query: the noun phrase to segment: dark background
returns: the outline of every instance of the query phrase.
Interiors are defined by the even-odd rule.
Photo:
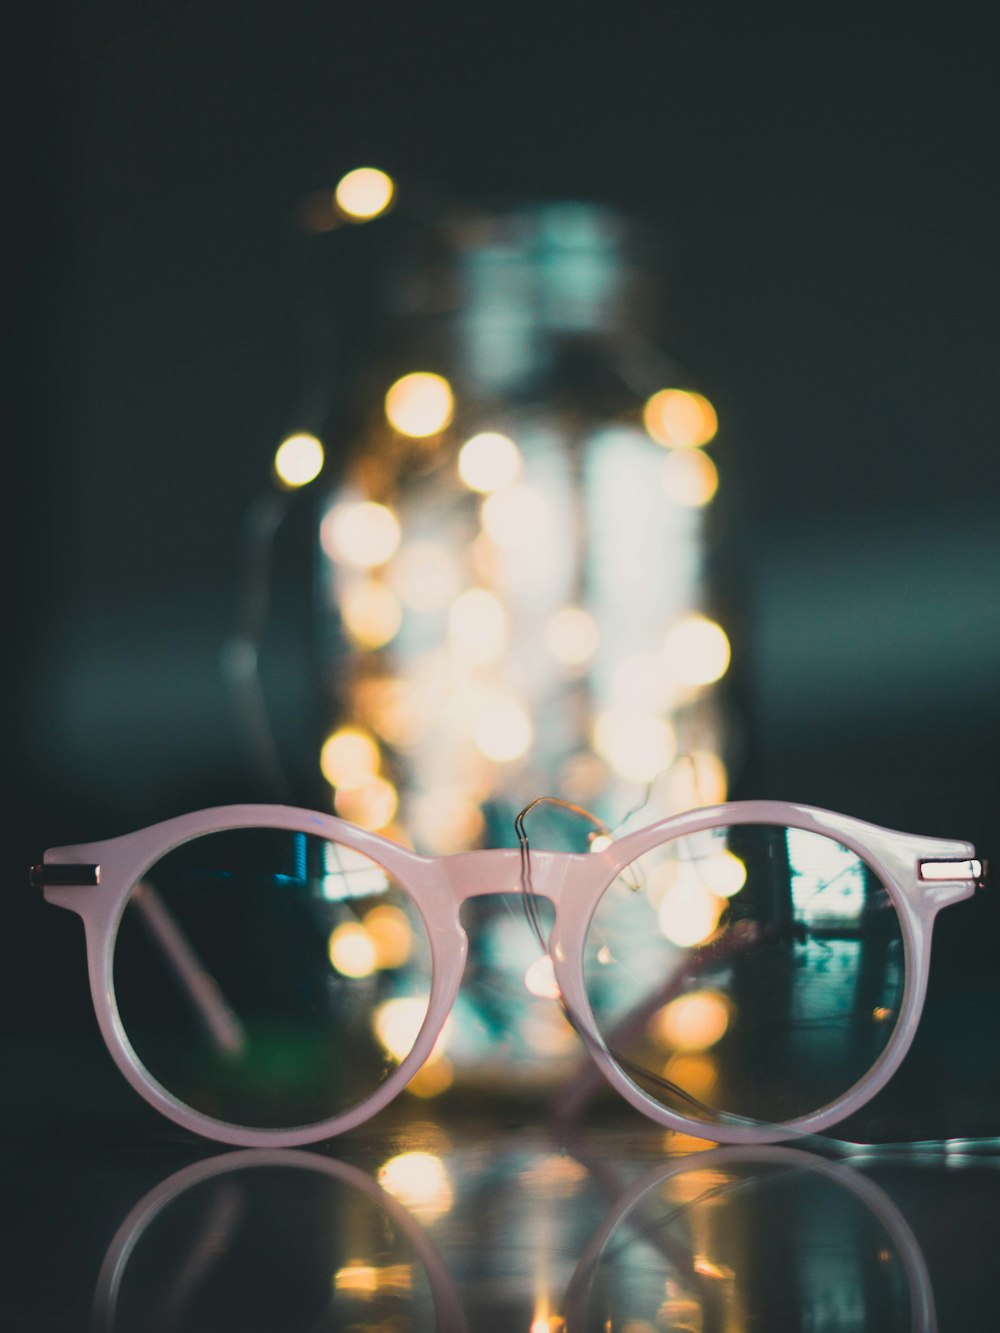
[[[110,836],[202,804],[271,797],[250,770],[218,662],[236,615],[246,514],[267,488],[275,443],[315,411],[316,348],[302,338],[301,301],[309,271],[291,223],[300,199],[364,162],[461,197],[516,196],[597,199],[646,219],[664,252],[663,342],[708,385],[720,411],[720,583],[735,612],[733,695],[745,743],[732,794],[804,800],[912,831],[970,838],[987,854],[996,847],[1000,724],[1000,460],[996,443],[998,331],[997,84],[989,32],[955,7],[929,19],[743,11],[664,4],[515,8],[460,4],[86,3],[33,7],[11,86],[7,264],[11,280],[5,594],[8,750],[4,771],[8,1026],[40,1033],[90,1025],[77,923],[29,895],[25,868],[49,845]],[[989,1076],[979,1040],[994,1030],[996,910],[985,895],[941,919],[925,1066],[975,1092]],[[290,573],[279,589],[270,668],[286,745],[311,735],[301,587]],[[293,538],[282,569],[296,570]]]

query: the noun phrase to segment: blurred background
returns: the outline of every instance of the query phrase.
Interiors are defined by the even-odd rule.
[[[351,385],[385,340],[390,315],[371,293],[390,289],[410,218],[522,200],[586,201],[637,221],[647,242],[656,342],[712,400],[720,428],[711,448],[721,478],[706,537],[713,600],[733,648],[724,690],[729,795],[805,801],[911,831],[972,839],[986,856],[995,851],[1000,727],[1000,464],[994,433],[998,340],[997,191],[992,162],[998,104],[984,32],[968,24],[833,20],[634,5],[595,15],[577,7],[384,6],[104,4],[35,6],[22,67],[12,80],[11,301],[6,604],[7,1026],[28,1033],[91,1030],[78,926],[28,895],[25,868],[48,846],[109,836],[206,804],[283,798],[256,763],[231,671],[271,505],[275,448],[293,431],[314,430],[327,448],[324,502],[349,461]],[[317,590],[318,491],[288,493],[267,551],[271,595],[260,645],[260,682],[294,802],[330,807],[317,757],[332,718],[321,676],[330,633]],[[923,1096],[932,1072],[969,1100],[966,1132],[984,1131],[997,1077],[981,1046],[996,1021],[995,906],[986,897],[941,919],[928,1022],[910,1087]],[[391,173],[402,201],[382,225],[326,228],[309,209],[362,164]]]

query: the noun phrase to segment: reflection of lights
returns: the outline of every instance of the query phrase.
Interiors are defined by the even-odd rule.
[[[582,1164],[571,1157],[546,1152],[538,1161],[527,1167],[520,1173],[519,1182],[529,1193],[549,1199],[572,1197],[587,1178],[587,1170]]]
[[[463,445],[458,456],[458,468],[461,479],[469,488],[482,493],[492,493],[512,483],[520,473],[522,459],[516,444],[507,436],[493,432],[485,432],[474,436]]]
[[[482,506],[482,521],[485,532],[500,546],[518,548],[537,534],[545,523],[548,511],[544,497],[536,490],[526,484],[516,483],[488,496]]]
[[[518,759],[527,752],[533,742],[533,729],[527,714],[517,701],[511,698],[500,696],[488,700],[479,710],[473,725],[473,739],[478,749],[488,758],[498,762],[508,762]]]
[[[691,686],[704,686],[714,683],[724,675],[729,665],[731,652],[728,637],[719,624],[699,614],[692,614],[677,622],[667,633],[663,647],[663,653],[668,671],[678,681]]]
[[[398,794],[392,783],[382,777],[374,777],[365,784],[351,789],[339,788],[336,792],[334,803],[337,814],[360,827],[373,830],[382,829],[392,821],[398,806]]]
[[[413,933],[407,916],[400,908],[385,904],[372,909],[363,917],[363,928],[371,942],[374,954],[374,965],[380,969],[392,969],[403,965],[409,957],[412,949]]]
[[[666,1079],[697,1099],[704,1101],[714,1092],[718,1079],[718,1069],[715,1059],[710,1055],[692,1052],[679,1052],[669,1059],[663,1072]]]
[[[376,168],[362,167],[348,172],[337,184],[334,194],[335,201],[342,214],[353,220],[362,221],[369,220],[383,213],[392,201],[394,190],[393,181],[386,173]]]
[[[410,1211],[422,1223],[431,1223],[450,1209],[453,1195],[451,1183],[442,1159],[433,1154],[417,1150],[397,1155],[385,1162],[378,1172],[378,1184]]]
[[[332,786],[347,790],[364,786],[376,775],[379,764],[379,749],[372,737],[359,728],[345,727],[339,729],[328,738],[321,749],[320,765],[323,775]]]
[[[385,412],[390,425],[401,434],[415,438],[424,438],[441,432],[451,421],[454,409],[453,394],[448,381],[441,376],[430,372],[414,372],[395,381],[385,396]]]
[[[592,614],[579,607],[567,606],[558,611],[550,618],[545,627],[544,638],[547,649],[556,660],[567,666],[575,666],[585,664],[596,652],[599,640],[598,626]]]
[[[527,969],[524,975],[524,983],[527,990],[532,994],[541,998],[552,999],[559,999],[561,992],[554,971],[552,960],[548,955],[543,955],[534,961]]]
[[[456,599],[449,608],[448,625],[449,642],[456,654],[470,664],[481,665],[494,660],[503,652],[507,638],[506,614],[500,601],[493,593],[481,588],[470,588]]]
[[[669,765],[673,759],[676,745],[673,730],[663,719],[626,707],[615,707],[600,715],[594,725],[594,742],[597,752],[623,777],[640,782],[648,782]]]
[[[400,1062],[410,1053],[423,1024],[428,1002],[426,997],[397,997],[385,1001],[375,1010],[373,1024],[376,1036],[387,1052],[395,1059]]]
[[[383,646],[393,638],[400,628],[402,617],[401,607],[395,593],[385,584],[375,579],[362,579],[346,588],[340,600],[340,612],[347,631],[362,648],[375,649]]]
[[[872,1016],[875,1021],[879,1023],[885,1022],[894,1016],[894,1010],[883,1006],[878,1006],[873,1009]]]
[[[680,947],[694,947],[708,939],[715,931],[721,912],[722,902],[704,889],[688,883],[680,883],[666,892],[658,912],[659,928],[666,938]]]
[[[344,976],[355,979],[370,976],[377,966],[377,956],[374,942],[363,925],[357,922],[347,921],[337,926],[331,934],[328,945],[328,954],[333,967]]]
[[[649,435],[658,443],[672,448],[690,448],[705,445],[713,439],[718,429],[717,415],[710,402],[703,395],[679,389],[664,389],[653,395],[646,403],[643,412],[643,421]]]
[[[450,1061],[443,1055],[428,1060],[414,1075],[406,1086],[406,1091],[412,1095],[424,1099],[430,1099],[444,1093],[454,1082],[454,1072]]]
[[[374,1295],[380,1291],[399,1293],[411,1292],[413,1284],[413,1272],[411,1264],[399,1264],[376,1267],[353,1261],[337,1270],[333,1276],[334,1291],[356,1297],[365,1297]]]
[[[726,1265],[719,1265],[710,1260],[706,1255],[696,1255],[692,1263],[693,1270],[701,1276],[719,1280],[732,1281],[735,1275],[733,1269]]]
[[[597,853],[603,851],[612,844],[614,838],[609,834],[595,834],[590,839],[588,850],[593,853]]]
[[[274,462],[275,473],[282,485],[289,489],[295,489],[306,485],[318,476],[324,464],[324,452],[322,444],[315,436],[305,433],[299,433],[286,438],[276,451]]]
[[[677,997],[659,1010],[652,1021],[655,1036],[665,1045],[675,1050],[693,1052],[705,1051],[721,1040],[729,1025],[729,1008],[723,996],[714,990],[697,990]]]
[[[336,504],[327,513],[321,523],[320,536],[322,548],[330,559],[358,568],[370,568],[383,564],[393,556],[400,542],[400,527],[397,518],[387,507],[372,501],[351,501]]]
[[[663,461],[662,476],[663,487],[669,499],[675,503],[690,508],[697,508],[707,504],[715,497],[719,482],[718,471],[714,462],[707,454],[696,450],[670,452]]]
[[[446,606],[457,593],[459,585],[459,572],[453,558],[444,547],[429,541],[415,541],[402,547],[389,570],[389,579],[404,604],[413,611],[424,613],[434,612]]]
[[[717,896],[727,898],[732,897],[744,887],[747,877],[747,869],[745,863],[731,851],[723,850],[708,857],[699,863],[698,872],[703,883]]]

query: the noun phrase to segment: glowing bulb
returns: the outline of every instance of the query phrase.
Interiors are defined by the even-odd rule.
[[[415,372],[398,379],[389,389],[385,398],[385,413],[390,424],[398,433],[414,438],[424,438],[439,433],[450,423],[454,409],[453,394],[448,381],[439,375],[428,372]]]
[[[471,437],[461,448],[458,458],[458,468],[461,479],[470,489],[483,493],[491,493],[514,482],[521,472],[522,459],[516,444],[507,436],[493,432],[484,432]]]
[[[429,1099],[440,1095],[450,1087],[454,1080],[454,1072],[450,1061],[444,1055],[437,1058],[431,1059],[421,1067],[406,1085],[406,1090],[409,1094],[424,1099]]]
[[[674,448],[690,448],[703,446],[711,441],[717,433],[718,425],[716,413],[710,402],[703,395],[679,389],[664,389],[653,395],[646,403],[643,412],[643,419],[647,432],[657,443]]]
[[[672,451],[664,458],[661,476],[665,493],[674,503],[691,508],[703,507],[715,497],[719,482],[718,470],[712,459],[706,454],[697,450]]]
[[[395,190],[392,178],[378,168],[362,167],[348,172],[337,184],[334,194],[335,201],[341,213],[352,221],[367,221],[380,215],[387,209],[392,201]]]
[[[594,617],[582,608],[567,606],[556,612],[548,621],[544,630],[544,641],[549,652],[556,660],[566,666],[581,666],[592,658],[599,644],[599,630]]]
[[[380,756],[378,745],[368,733],[354,727],[346,727],[337,730],[325,741],[320,754],[320,768],[327,781],[336,788],[349,790],[364,786],[376,775],[379,766]]]
[[[331,934],[328,943],[328,955],[333,966],[341,975],[354,979],[370,976],[376,968],[376,946],[363,925],[357,922],[347,921],[337,926]]]
[[[654,1016],[653,1023],[656,1036],[667,1046],[679,1051],[705,1051],[722,1039],[729,1025],[729,1007],[724,997],[715,990],[699,990],[684,994],[671,1001]]]
[[[533,730],[530,720],[521,705],[513,699],[501,696],[491,699],[482,706],[475,719],[473,729],[473,739],[480,752],[488,758],[498,762],[510,762],[523,756],[529,749],[533,741]]]
[[[728,638],[721,626],[706,617],[695,614],[682,619],[673,626],[665,638],[663,652],[667,668],[673,678],[688,686],[704,686],[714,683],[724,675],[730,663],[731,651]]]
[[[715,1059],[711,1056],[699,1053],[683,1051],[675,1054],[669,1059],[664,1070],[664,1078],[700,1100],[706,1101],[713,1092],[718,1081],[718,1071]]]
[[[398,794],[392,783],[382,777],[374,777],[362,785],[350,788],[339,787],[334,802],[336,812],[343,818],[363,828],[375,830],[381,829],[390,824],[398,808]]]
[[[373,650],[382,647],[393,639],[400,627],[402,619],[402,610],[398,599],[389,587],[375,579],[365,579],[346,588],[340,600],[340,611],[345,627],[350,635],[361,647]]]
[[[401,534],[399,522],[394,513],[384,505],[370,501],[344,501],[333,506],[323,518],[320,529],[320,539],[323,550],[329,558],[353,567],[365,569],[382,565],[392,557],[399,545]]]
[[[463,660],[474,665],[481,665],[495,660],[502,652],[507,642],[507,623],[506,614],[500,600],[492,593],[482,588],[472,588],[460,595],[450,607],[448,622],[448,636],[453,651]]]
[[[296,489],[308,484],[318,476],[324,465],[324,450],[322,444],[315,436],[300,432],[285,439],[276,452],[274,462],[274,471],[281,484],[288,489]]]
[[[639,782],[650,782],[672,762],[677,747],[673,729],[664,720],[636,709],[625,706],[611,708],[598,717],[594,726],[594,744],[597,751],[621,776]]]

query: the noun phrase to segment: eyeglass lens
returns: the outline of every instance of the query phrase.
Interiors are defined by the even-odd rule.
[[[599,1032],[633,1081],[664,1106],[707,1121],[718,1111],[778,1124],[814,1112],[844,1094],[868,1072],[889,1041],[897,1021],[904,989],[904,952],[900,923],[890,895],[861,857],[837,841],[814,832],[778,826],[748,824],[710,830],[662,844],[633,863],[609,887],[598,904],[585,939],[585,984]]]
[[[283,1128],[313,1123],[347,1111],[370,1097],[410,1052],[425,1016],[431,985],[430,947],[421,918],[409,897],[380,865],[353,849],[311,835],[255,828],[214,833],[187,842],[155,863],[131,893],[115,941],[113,969],[115,996],[126,1035],[146,1070],[182,1103],[209,1116],[248,1127]]]

